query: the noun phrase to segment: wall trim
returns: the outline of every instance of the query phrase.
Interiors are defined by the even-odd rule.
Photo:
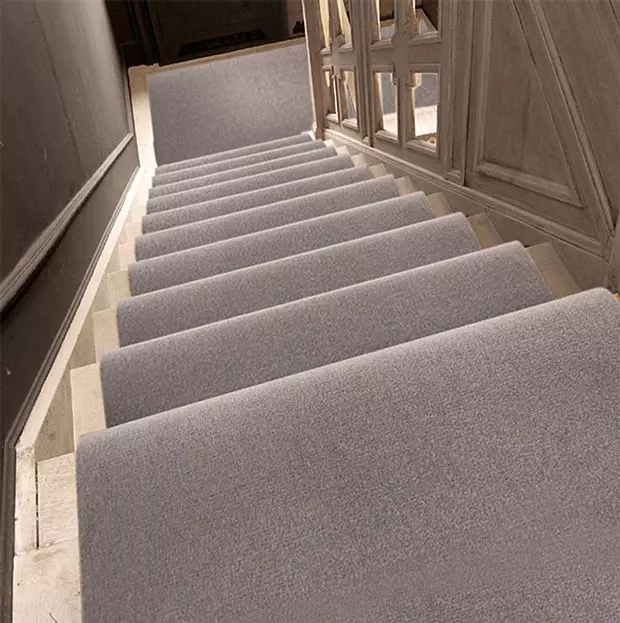
[[[91,282],[99,280],[113,250],[139,184],[141,168],[136,166],[127,182],[97,246],[78,289],[30,389],[4,441],[2,449],[2,495],[0,513],[0,589],[0,620],[10,622],[12,618],[12,584],[13,580],[14,524],[16,481],[16,467],[17,447],[28,420],[76,317],[88,301],[84,300]],[[119,151],[115,161],[125,149],[125,144]],[[132,133],[129,142],[134,138]]]
[[[69,227],[73,220],[105,176],[134,138],[134,132],[128,132],[88,180],[65,206],[57,216],[38,237],[11,271],[0,284],[0,314],[4,313],[36,273],[56,244]]]
[[[589,253],[602,258],[604,254],[601,242],[597,239],[530,212],[497,198],[446,179],[440,175],[411,163],[379,149],[371,147],[359,141],[328,128],[325,134],[327,139],[333,139],[385,163],[401,170],[406,174],[422,180],[435,187],[437,191],[445,190],[475,202],[488,209],[509,217],[540,230],[548,235],[573,245]]]

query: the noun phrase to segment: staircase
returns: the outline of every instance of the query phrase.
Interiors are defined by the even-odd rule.
[[[396,179],[381,165],[368,166],[363,157],[304,134],[156,168],[145,213],[135,213],[125,229],[120,270],[108,276],[111,307],[93,315],[97,363],[71,371],[77,475],[83,621],[453,621],[612,620],[619,609],[617,576],[613,571],[620,555],[612,510],[620,503],[617,414],[620,403],[620,307],[604,289],[581,293],[549,243],[528,248],[502,240],[487,216],[453,213],[443,194],[425,196],[406,178]]]

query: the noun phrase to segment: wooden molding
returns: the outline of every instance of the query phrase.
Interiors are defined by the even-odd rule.
[[[58,241],[63,235],[95,189],[130,143],[134,136],[133,132],[128,132],[105,160],[52,222],[39,236],[9,274],[0,284],[0,313],[4,313],[9,306],[18,296],[22,290],[36,273]]]
[[[581,204],[571,188],[563,184],[535,176],[520,170],[483,160],[476,165],[475,170],[483,175],[497,179],[529,190],[537,194],[546,196],[574,206],[580,208]]]

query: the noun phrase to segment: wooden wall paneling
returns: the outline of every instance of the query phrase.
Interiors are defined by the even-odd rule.
[[[606,285],[610,287],[617,292],[620,292],[620,218],[619,216],[617,223],[611,247],[609,267],[606,277]]]
[[[2,5],[2,47],[2,139],[5,147],[1,175],[2,213],[0,279],[4,279],[15,267],[20,259],[41,233],[62,211],[68,199],[78,191],[86,177],[73,137],[60,86],[57,81],[34,2],[10,2]],[[27,67],[31,79],[24,79],[23,67]]]
[[[63,77],[59,82],[64,105],[79,155],[87,176],[92,175],[128,131],[125,102],[117,96],[125,90],[124,78],[111,28],[101,27],[109,21],[105,6],[102,2],[86,2],[56,3],[43,0],[35,3],[36,8],[47,44],[50,58],[56,74]],[[76,62],[75,50],[80,50],[80,62]]]
[[[620,73],[618,66],[620,55],[620,27],[611,2],[604,0],[596,3],[578,2],[544,3],[521,0],[516,4],[526,32],[531,33],[532,53],[540,57],[540,68],[549,78],[550,95],[563,104],[561,109],[567,111],[567,135],[576,146],[574,152],[581,174],[584,190],[588,184],[588,208],[601,239],[605,241],[613,229],[620,205],[620,182],[617,173],[620,156],[620,118],[617,113],[617,106],[620,99]]]
[[[535,214],[504,200],[452,181],[404,159],[402,154],[389,153],[382,143],[377,149],[367,145],[358,145],[356,141],[330,129],[326,136],[358,149],[369,162],[382,162],[389,173],[398,176],[406,175],[410,177],[415,187],[429,194],[442,191],[454,211],[463,211],[467,216],[486,212],[504,240],[519,240],[527,246],[551,241],[580,287],[584,289],[603,285],[608,264],[600,255],[600,245],[597,239]]]
[[[476,75],[472,102],[476,110],[469,138],[468,183],[479,190],[504,198],[526,209],[591,235],[595,230],[574,179],[574,167],[568,156],[569,148],[566,144],[563,129],[558,130],[556,123],[559,114],[554,103],[550,103],[531,55],[514,4],[510,2],[476,5]]]

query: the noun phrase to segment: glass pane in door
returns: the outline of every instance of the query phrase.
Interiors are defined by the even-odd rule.
[[[411,73],[411,89],[412,111],[410,139],[420,143],[436,152],[438,127],[439,87],[439,74],[434,72]]]
[[[411,22],[411,32],[414,37],[437,33],[439,25],[439,4],[438,0],[411,0],[411,12],[410,16]]]
[[[342,36],[344,44],[352,44],[351,12],[351,7],[352,3],[351,0],[336,0],[338,6],[338,10],[340,22],[340,32]]]
[[[398,136],[397,99],[397,88],[393,81],[393,75],[389,72],[375,72],[375,85],[377,96],[377,101],[379,112],[379,129],[380,129],[396,137]]]
[[[375,0],[375,15],[377,32],[375,36],[375,40],[383,40],[390,41],[395,31],[395,0]]]
[[[319,8],[320,18],[322,33],[322,43],[323,47],[330,47],[331,45],[330,25],[329,4],[329,0],[319,0]]]
[[[324,70],[323,73],[324,80],[324,84],[325,110],[327,115],[336,114],[335,96],[331,70]]]
[[[342,114],[342,118],[357,122],[357,106],[355,80],[355,75],[353,71],[343,71],[342,76],[344,101],[342,103],[343,107]]]

